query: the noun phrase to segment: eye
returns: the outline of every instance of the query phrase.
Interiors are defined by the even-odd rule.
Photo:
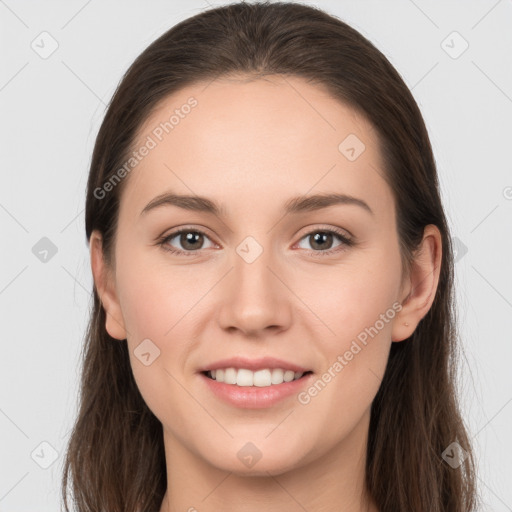
[[[192,256],[196,255],[203,248],[204,240],[211,240],[203,231],[190,228],[181,228],[160,239],[158,243],[163,249],[177,255]],[[342,231],[332,228],[328,229],[317,229],[308,233],[302,237],[298,245],[304,240],[309,241],[314,249],[306,251],[310,255],[315,256],[319,255],[324,256],[339,252],[353,245],[354,241],[346,236]],[[183,249],[173,247],[171,243],[175,238]],[[340,243],[336,246],[332,247],[333,239],[337,239]]]
[[[310,243],[311,246],[316,249],[307,251],[310,256],[322,255],[320,256],[329,255],[342,251],[354,244],[353,240],[337,229],[332,228],[330,229],[317,229],[306,234],[301,240],[305,240]],[[338,239],[340,244],[332,248],[333,239]]]
[[[209,237],[203,232],[199,230],[188,228],[182,228],[162,238],[158,243],[166,250],[174,254],[187,256],[196,255],[194,254],[205,247],[202,247],[205,238],[209,240]],[[185,250],[176,249],[170,245],[171,241],[176,238],[178,242]]]

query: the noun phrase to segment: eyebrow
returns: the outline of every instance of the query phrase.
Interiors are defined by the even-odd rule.
[[[289,199],[284,205],[284,212],[287,214],[294,214],[310,211],[314,211],[326,208],[335,205],[354,205],[360,207],[372,215],[374,215],[374,213],[368,204],[363,200],[349,195],[336,193],[326,193],[307,196],[299,196]],[[144,208],[141,212],[140,217],[150,211],[163,206],[174,206],[188,210],[209,213],[221,217],[226,216],[226,211],[224,207],[205,197],[198,196],[180,195],[171,192],[167,192],[160,195],[151,200]]]

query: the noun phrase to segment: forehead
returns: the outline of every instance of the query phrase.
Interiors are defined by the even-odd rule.
[[[233,204],[232,213],[236,214],[241,206],[251,207],[271,206],[273,200],[280,203],[293,196],[332,191],[362,196],[378,210],[390,208],[391,194],[384,179],[377,134],[370,123],[347,105],[335,99],[323,88],[296,77],[275,76],[256,80],[224,79],[193,84],[163,99],[140,128],[133,149],[149,148],[130,174],[121,202],[133,215],[138,214],[153,197],[169,190],[182,194],[208,196],[223,204]]]

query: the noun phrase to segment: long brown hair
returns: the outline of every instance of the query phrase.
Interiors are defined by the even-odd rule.
[[[477,505],[474,458],[457,399],[457,369],[459,358],[453,290],[453,255],[449,230],[440,198],[437,172],[429,138],[420,110],[400,75],[377,48],[351,26],[315,7],[283,2],[250,4],[242,2],[208,10],[180,22],[153,42],[133,63],[123,77],[109,105],[97,137],[91,163],[86,196],[86,233],[88,241],[94,228],[102,233],[105,260],[112,265],[120,198],[128,176],[106,193],[104,186],[128,160],[138,130],[159,102],[185,86],[226,76],[260,77],[269,74],[297,76],[324,87],[335,97],[366,117],[377,130],[387,181],[394,195],[402,261],[407,269],[427,224],[435,224],[441,232],[443,248],[439,282],[434,302],[409,339],[392,344],[384,379],[372,404],[366,463],[366,485],[381,512],[471,512]],[[70,481],[77,511],[142,512],[159,510],[166,490],[166,471],[162,427],[141,397],[131,370],[126,342],[111,338],[105,328],[105,314],[94,285],[94,303],[83,349],[79,412],[69,442],[63,468],[62,495],[68,512],[67,492]],[[455,441],[466,451],[459,467],[453,468],[441,455]]]

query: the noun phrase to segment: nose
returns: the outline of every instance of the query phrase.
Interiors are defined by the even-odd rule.
[[[224,330],[243,333],[245,336],[256,337],[266,336],[270,332],[278,333],[289,328],[292,317],[292,301],[293,296],[286,284],[286,272],[271,255],[269,250],[264,250],[253,262],[236,253],[233,260],[233,267],[230,273],[226,276],[223,288],[219,316],[219,324]]]

